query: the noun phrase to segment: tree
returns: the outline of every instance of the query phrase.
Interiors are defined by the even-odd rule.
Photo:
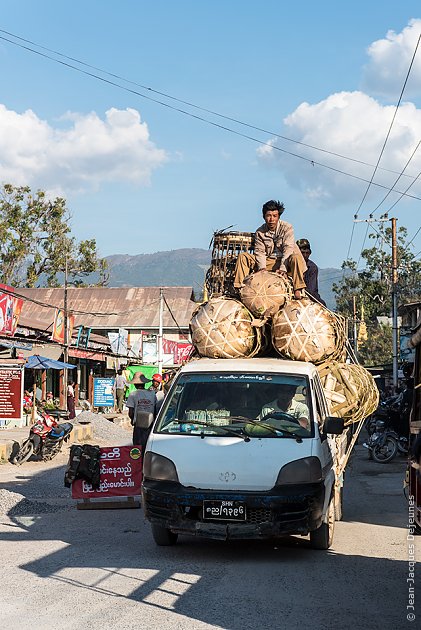
[[[89,275],[95,273],[99,278],[97,284],[104,285],[108,281],[106,260],[98,258],[95,238],[78,242],[71,234],[70,221],[70,214],[66,206],[65,199],[57,197],[52,201],[48,199],[45,192],[38,190],[34,194],[28,186],[17,187],[6,183],[0,190],[0,282],[14,286],[34,287],[40,279],[48,286],[60,286],[60,282],[67,264],[69,281],[80,286]]]
[[[392,230],[382,222],[376,234],[371,234],[370,238],[376,241],[373,247],[364,249],[361,254],[361,258],[365,263],[363,270],[357,271],[357,263],[353,260],[343,261],[344,278],[332,287],[336,297],[337,310],[346,317],[353,319],[354,296],[357,304],[357,319],[361,312],[361,307],[363,303],[367,324],[367,339],[360,349],[360,359],[365,365],[382,364],[392,361],[391,327],[378,322],[378,317],[390,317],[392,312],[391,282],[392,278],[392,259],[391,248]],[[407,229],[400,226],[397,237],[398,275],[397,291],[399,304],[421,300],[421,262],[416,260],[414,255],[407,246]]]

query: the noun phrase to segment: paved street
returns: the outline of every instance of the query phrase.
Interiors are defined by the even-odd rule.
[[[386,466],[368,461],[366,450],[359,445],[347,475],[344,497],[344,520],[336,525],[334,547],[327,552],[311,550],[306,539],[290,538],[275,543],[247,542],[225,543],[181,538],[177,547],[159,548],[155,546],[141,510],[77,511],[63,485],[65,455],[48,464],[31,462],[17,468],[7,464],[0,467],[0,491],[5,488],[26,497],[0,516],[1,576],[1,625],[12,630],[103,628],[225,628],[235,630],[262,628],[371,628],[396,629],[417,626],[407,621],[408,576],[407,523],[407,505],[402,489],[405,464],[402,458]],[[415,603],[421,620],[421,599]]]

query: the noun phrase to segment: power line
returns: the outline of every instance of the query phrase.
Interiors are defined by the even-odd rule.
[[[360,203],[354,216],[354,220],[357,219],[360,210],[366,198],[370,188],[374,182],[374,177],[377,171],[393,126],[403,95],[413,64],[418,48],[421,37],[420,35],[417,42],[401,91],[391,122],[378,159],[370,180]],[[362,245],[360,257],[364,247],[369,227],[368,224]],[[354,232],[354,229],[352,229],[348,251],[350,251]]]
[[[356,214],[357,216],[368,193],[382,157],[393,126],[396,118],[397,114],[406,86],[415,58],[418,48],[421,37],[420,35],[417,42],[407,73],[394,113],[385,139],[378,159],[369,183],[358,208]]]
[[[4,33],[12,37],[64,58],[86,67],[100,72],[103,74],[136,86],[153,93],[204,112],[243,126],[301,146],[359,164],[372,167],[373,165],[367,162],[313,145],[294,139],[285,136],[269,130],[247,123],[236,118],[225,115],[211,109],[200,106],[145,85],[131,80],[93,65],[44,46],[33,41],[19,36],[0,28],[0,32]],[[378,167],[387,172],[398,174],[394,170]],[[0,36],[0,38],[5,40],[18,46],[17,43]],[[29,48],[20,46],[34,53],[38,52]],[[60,62],[46,55],[45,55],[49,59]],[[405,174],[406,177],[412,178],[412,175]],[[118,87],[125,89],[123,85]],[[79,69],[69,66],[76,70]]]
[[[81,73],[145,99],[161,105],[167,108],[215,127],[256,143],[262,146],[267,146],[272,149],[291,156],[309,163],[313,166],[318,166],[339,174],[355,179],[389,191],[389,187],[365,178],[328,165],[284,149],[273,144],[262,140],[207,119],[149,96],[132,89],[128,88],[117,83],[88,71],[84,70],[66,62],[52,57],[51,56],[9,39],[0,35],[0,39],[52,61]],[[400,194],[404,194],[410,198],[421,201],[421,197],[395,191]]]

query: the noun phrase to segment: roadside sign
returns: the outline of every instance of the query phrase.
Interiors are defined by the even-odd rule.
[[[141,448],[134,446],[122,446],[120,447],[102,447],[100,450],[101,454],[100,469],[100,485],[99,489],[94,490],[89,483],[81,479],[76,479],[72,484],[72,498],[85,500],[129,497],[139,496],[141,493],[142,471],[142,465]]]
[[[114,393],[113,389],[114,385],[114,378],[94,378],[94,394],[93,407],[114,407]]]

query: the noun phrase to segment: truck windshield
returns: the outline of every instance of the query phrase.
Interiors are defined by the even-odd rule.
[[[308,379],[302,376],[225,373],[199,373],[197,374],[181,374],[171,392],[165,400],[160,418],[154,429],[158,433],[187,434],[205,436],[232,436],[256,438],[283,438],[287,437],[304,438],[314,436],[313,417]]]

